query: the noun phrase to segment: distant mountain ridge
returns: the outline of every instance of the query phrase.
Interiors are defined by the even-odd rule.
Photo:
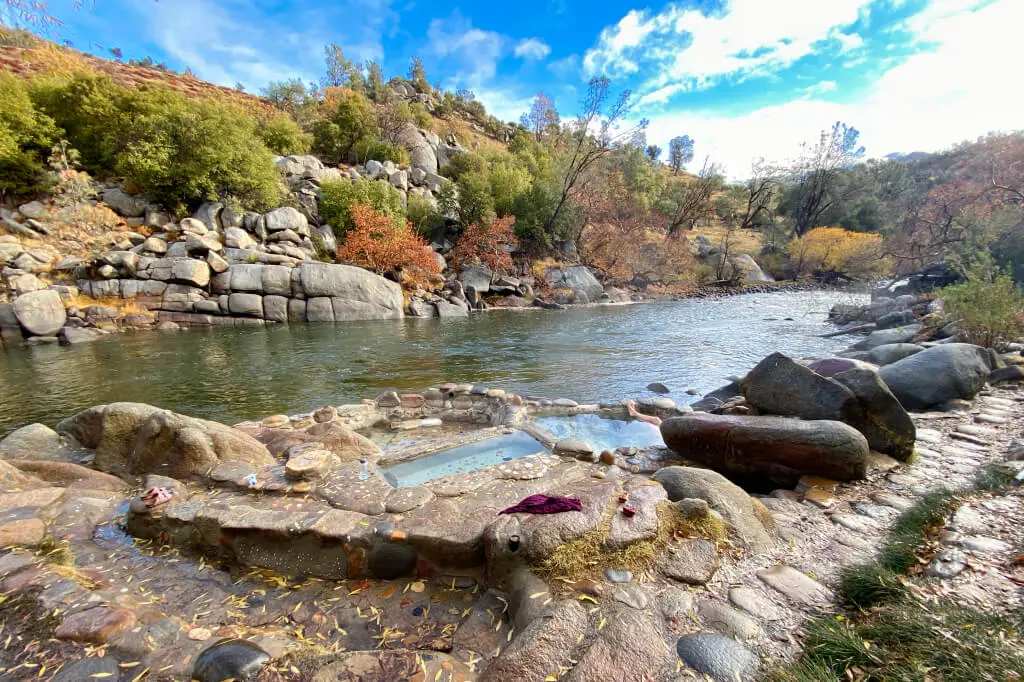
[[[923,160],[931,156],[931,153],[920,151],[916,151],[908,153],[895,152],[885,155],[885,159],[901,162],[911,162]]]

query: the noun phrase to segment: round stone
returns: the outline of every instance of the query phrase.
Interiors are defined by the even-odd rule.
[[[270,661],[270,656],[262,649],[253,643],[236,639],[225,639],[215,644],[201,653],[197,659],[192,674],[193,678],[199,682],[223,682],[230,679],[237,680],[252,679],[259,671],[265,662]]]
[[[679,638],[676,648],[678,656],[690,667],[717,680],[743,680],[754,679],[760,664],[758,656],[741,644],[729,637],[720,634],[708,632],[699,632]]]
[[[38,336],[51,336],[56,334],[63,326],[67,318],[65,308],[57,291],[47,289],[29,292],[18,297],[14,300],[13,309],[19,324],[30,334]]]

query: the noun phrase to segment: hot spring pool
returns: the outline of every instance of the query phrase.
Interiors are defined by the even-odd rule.
[[[456,447],[412,461],[400,463],[380,470],[385,479],[395,487],[408,487],[420,485],[431,480],[455,474],[464,474],[484,467],[546,451],[545,447],[526,432],[518,431],[512,434],[504,435]]]
[[[660,431],[656,426],[641,421],[604,418],[594,414],[582,414],[569,417],[545,417],[534,420],[536,424],[553,435],[557,439],[570,438],[583,440],[592,446],[596,451],[613,450],[619,447],[664,446]]]

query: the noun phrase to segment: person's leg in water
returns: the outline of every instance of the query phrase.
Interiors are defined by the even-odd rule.
[[[660,426],[662,422],[660,418],[655,416],[643,414],[636,410],[636,400],[628,400],[625,404],[630,417],[639,421],[645,422],[656,426]]]

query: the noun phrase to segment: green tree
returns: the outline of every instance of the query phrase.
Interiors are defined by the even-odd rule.
[[[129,121],[125,120],[140,95],[118,85],[107,75],[81,74],[68,79],[44,79],[34,82],[31,87],[32,97],[39,109],[48,114],[65,132],[66,137],[81,154],[84,169],[95,175],[109,174],[123,145],[123,136]]]
[[[423,94],[430,94],[432,91],[426,76],[422,61],[418,56],[413,56],[411,60],[411,64],[409,73],[409,77],[416,92]]]
[[[687,135],[673,137],[669,144],[669,165],[676,176],[685,165],[692,161],[694,152],[694,141]]]
[[[365,87],[364,77],[360,65],[346,58],[341,47],[336,44],[332,43],[324,47],[326,72],[321,81],[322,88],[335,87],[346,87],[361,93]]]
[[[368,60],[365,67],[366,73],[366,84],[365,91],[367,96],[375,102],[379,101],[383,98],[385,91],[385,86],[382,68],[376,61]]]
[[[823,131],[817,144],[804,146],[802,156],[794,170],[793,208],[791,215],[796,236],[802,236],[812,229],[823,224],[822,218],[825,213],[848,196],[849,185],[840,185],[840,176],[854,164],[864,153],[864,146],[858,146],[859,130],[837,121],[830,131]]]
[[[663,149],[659,146],[654,144],[648,144],[644,150],[646,155],[650,160],[652,162],[656,162],[660,158]]]
[[[489,220],[494,216],[495,212],[490,182],[486,172],[476,171],[469,171],[461,174],[455,184],[458,190],[458,219],[464,226]]]
[[[258,134],[269,150],[276,154],[284,156],[309,153],[312,142],[312,135],[305,133],[299,125],[289,116],[283,112],[271,116],[265,117],[259,121],[257,128]]]
[[[372,104],[359,93],[341,90],[331,101],[335,108],[329,119],[319,121],[313,125],[313,149],[333,163],[343,160],[359,141],[365,138],[376,138],[379,134],[376,112]]]
[[[7,195],[20,195],[34,191],[40,187],[45,178],[45,167],[43,163],[47,153],[61,132],[50,117],[36,109],[23,82],[11,74],[0,72],[0,193]]]

